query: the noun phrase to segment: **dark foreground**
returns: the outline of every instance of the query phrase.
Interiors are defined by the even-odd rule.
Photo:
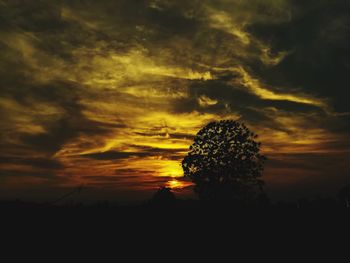
[[[79,243],[76,240],[82,239],[86,242],[105,240],[105,235],[115,242],[122,240],[132,247],[135,242],[141,242],[143,247],[146,244],[153,244],[153,239],[164,246],[169,246],[169,242],[179,240],[186,243],[188,238],[197,238],[203,242],[208,243],[209,237],[214,236],[213,242],[218,242],[223,236],[227,239],[250,243],[252,237],[259,237],[265,239],[275,232],[284,237],[294,235],[298,237],[303,233],[324,234],[328,227],[332,228],[331,233],[341,233],[349,226],[350,210],[341,203],[335,200],[315,200],[311,201],[301,200],[297,203],[287,203],[253,204],[247,205],[229,202],[203,202],[195,200],[176,200],[168,202],[162,202],[148,201],[141,204],[125,205],[119,205],[107,202],[100,202],[93,205],[88,205],[73,203],[52,204],[24,202],[18,201],[0,201],[0,220],[4,230],[9,231],[16,240],[25,233],[28,238],[37,237],[41,231],[50,238],[60,236],[67,242]],[[92,238],[93,234],[101,237],[97,240]],[[334,232],[334,227],[338,227],[342,229]]]
[[[39,203],[16,200],[12,201],[0,201],[0,212],[41,211],[60,211],[64,212],[75,211],[100,212],[105,211],[118,213],[144,211],[155,212],[166,211],[166,210],[179,212],[183,211],[191,212],[198,211],[224,211],[228,212],[243,209],[261,209],[272,209],[276,210],[293,209],[350,209],[347,203],[344,203],[338,200],[328,199],[307,200],[305,199],[292,202],[258,203],[249,204],[237,202],[209,202],[194,200],[178,200],[162,202],[156,202],[151,200],[140,204],[118,205],[118,204],[106,201],[99,202],[87,205],[82,203],[69,202],[60,204]]]

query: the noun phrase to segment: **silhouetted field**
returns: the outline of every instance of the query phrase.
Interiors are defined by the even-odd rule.
[[[99,212],[103,211],[120,213],[131,212],[138,212],[146,211],[150,212],[173,211],[183,212],[208,211],[228,211],[226,212],[245,209],[272,209],[276,210],[291,209],[310,209],[327,208],[348,209],[344,203],[334,199],[318,199],[308,200],[305,199],[291,202],[278,202],[266,204],[247,204],[235,202],[209,202],[194,200],[176,200],[169,202],[155,202],[151,200],[140,204],[119,205],[114,203],[106,202],[100,202],[88,205],[80,203],[66,203],[54,205],[51,205],[43,203],[25,202],[17,200],[13,201],[0,201],[0,211],[3,212],[12,212],[53,211],[58,211],[65,212],[74,211]]]

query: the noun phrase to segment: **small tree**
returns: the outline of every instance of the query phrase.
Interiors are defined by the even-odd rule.
[[[224,121],[212,122],[200,130],[195,137],[194,142],[191,146],[187,155],[182,162],[185,177],[189,177],[195,184],[195,191],[198,195],[200,199],[211,200],[244,200],[252,198],[253,194],[257,194],[262,189],[263,181],[258,179],[262,174],[265,157],[259,153],[261,144],[254,140],[258,137],[243,124],[232,120],[222,120]]]
[[[153,196],[151,201],[156,204],[167,204],[172,203],[177,200],[174,194],[171,190],[171,189],[166,187],[162,187],[157,190],[157,191]]]

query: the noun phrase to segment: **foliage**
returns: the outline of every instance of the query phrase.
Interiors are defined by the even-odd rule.
[[[200,130],[195,137],[194,142],[190,147],[190,150],[182,162],[185,177],[189,177],[195,184],[195,191],[201,199],[247,199],[257,188],[262,189],[263,182],[258,179],[262,174],[265,157],[259,153],[261,144],[255,140],[258,136],[249,130],[244,124],[231,120],[224,120],[216,122],[212,122]]]
[[[161,204],[165,203],[166,204],[173,202],[176,200],[174,193],[172,192],[170,188],[164,187],[162,187],[158,189],[158,190],[154,195],[152,199],[153,204],[154,203]]]

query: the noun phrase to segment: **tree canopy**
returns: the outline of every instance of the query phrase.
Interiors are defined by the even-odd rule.
[[[257,189],[262,189],[263,181],[258,178],[262,175],[264,161],[267,159],[260,152],[261,143],[255,141],[258,136],[249,130],[244,124],[237,121],[229,120],[221,120],[223,121],[212,122],[200,130],[195,137],[187,155],[182,161],[182,165],[184,172],[184,176],[190,178],[195,184],[195,191],[201,199],[207,199],[211,200],[216,199],[245,199],[252,195]]]

